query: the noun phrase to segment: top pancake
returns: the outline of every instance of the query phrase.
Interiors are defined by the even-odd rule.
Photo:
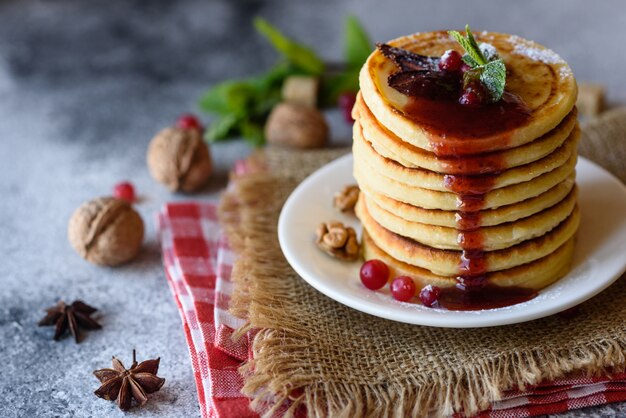
[[[552,51],[534,42],[506,34],[481,32],[474,34],[478,42],[485,42],[494,46],[504,61],[507,68],[506,92],[519,97],[526,107],[527,118],[497,117],[506,106],[506,100],[492,105],[474,108],[447,101],[437,101],[407,97],[388,86],[388,76],[398,70],[395,65],[377,50],[372,53],[360,73],[360,84],[363,100],[378,122],[402,140],[416,147],[441,155],[471,155],[517,147],[535,140],[555,128],[572,110],[576,102],[577,88],[573,74],[567,63]],[[440,56],[446,49],[455,49],[462,52],[459,45],[444,31],[407,35],[390,42],[392,46],[410,50],[423,55]],[[486,113],[490,117],[485,120]]]

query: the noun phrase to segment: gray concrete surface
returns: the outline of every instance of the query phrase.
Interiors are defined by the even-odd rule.
[[[183,111],[195,110],[195,102],[205,87],[228,76],[252,74],[274,61],[270,48],[251,31],[250,16],[263,15],[291,34],[316,46],[327,59],[339,59],[341,51],[341,21],[346,12],[358,15],[378,41],[410,32],[462,26],[468,21],[473,28],[513,32],[549,45],[569,60],[579,78],[607,84],[611,101],[626,102],[624,43],[626,39],[626,5],[620,0],[588,2],[583,0],[524,1],[402,1],[350,0],[294,1],[168,1],[0,0],[0,289],[0,417],[122,417],[113,404],[91,395],[98,385],[90,371],[108,365],[112,354],[128,360],[134,347],[141,358],[162,356],[161,374],[168,382],[146,407],[132,412],[139,417],[199,417],[193,379],[180,321],[163,275],[152,214],[166,201],[187,198],[171,194],[150,179],[143,160],[149,138]],[[130,178],[143,198],[138,206],[148,226],[145,247],[139,259],[120,269],[97,268],[83,261],[71,249],[66,238],[66,223],[74,208],[86,199],[110,193],[113,183]],[[35,327],[43,308],[62,298],[69,301],[79,297],[101,309],[102,331],[92,332],[78,347],[69,340],[56,343],[50,339],[52,329]],[[212,182],[197,198],[216,199],[232,162],[250,152],[242,141],[213,146],[217,172]],[[626,416],[625,405],[613,405],[571,413],[564,416]],[[347,142],[349,131],[336,120],[335,141]]]

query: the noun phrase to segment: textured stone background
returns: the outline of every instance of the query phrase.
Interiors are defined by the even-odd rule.
[[[341,23],[346,12],[360,16],[375,40],[384,40],[409,32],[462,26],[468,21],[474,28],[516,33],[549,45],[571,63],[579,79],[600,81],[608,86],[611,101],[626,102],[624,42],[626,38],[626,6],[621,0],[588,2],[583,0],[524,1],[388,1],[364,0],[268,1],[170,1],[0,0],[0,252],[3,256],[0,277],[0,417],[122,417],[113,404],[95,398],[91,393],[98,385],[90,371],[108,365],[112,354],[128,360],[134,346],[142,358],[160,355],[166,385],[137,416],[199,417],[193,379],[179,319],[162,271],[152,215],[163,202],[184,197],[171,195],[149,178],[144,162],[145,149],[152,134],[185,111],[194,110],[197,98],[205,87],[226,77],[250,74],[273,63],[274,57],[267,45],[251,31],[250,16],[262,15],[301,40],[318,46],[325,58],[338,59],[341,53]],[[104,269],[88,265],[73,252],[66,240],[66,223],[74,208],[86,199],[109,193],[114,182],[131,178],[143,198],[138,206],[147,224],[146,245],[138,260],[120,269]],[[60,299],[82,298],[101,309],[102,331],[91,333],[79,347],[67,339],[57,344],[50,340],[52,329],[35,327],[43,308]],[[250,151],[241,141],[213,146],[217,175],[199,198],[216,198],[232,162]],[[565,416],[625,416],[626,406],[618,405],[569,414]],[[335,141],[347,142],[349,131],[333,114]]]

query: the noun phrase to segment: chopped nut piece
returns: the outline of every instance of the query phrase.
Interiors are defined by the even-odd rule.
[[[334,206],[343,212],[347,212],[353,210],[357,202],[359,196],[360,190],[357,185],[347,185],[339,192],[335,193],[334,198]]]
[[[318,225],[316,232],[317,237],[316,242],[318,247],[331,256],[342,260],[349,261],[356,260],[360,252],[360,248],[355,231],[352,227],[348,227],[337,221],[329,221]]]
[[[284,81],[282,89],[282,97],[284,101],[305,106],[312,108],[316,107],[319,82],[317,78],[305,76],[290,76]]]

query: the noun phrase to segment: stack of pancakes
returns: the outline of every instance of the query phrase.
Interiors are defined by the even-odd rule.
[[[487,285],[539,290],[561,277],[569,270],[574,248],[574,237],[580,221],[575,182],[577,143],[580,136],[575,107],[577,86],[569,66],[555,53],[533,42],[510,35],[484,32],[476,35],[477,41],[494,45],[507,67],[506,93],[502,102],[480,107],[463,106],[454,101],[442,102],[405,96],[388,85],[388,76],[398,70],[396,65],[378,50],[372,53],[360,74],[360,91],[353,112],[355,121],[353,135],[354,174],[361,190],[356,212],[363,225],[363,246],[365,259],[381,259],[389,265],[394,276],[407,275],[415,279],[417,291],[429,284],[436,286],[479,289]],[[446,32],[432,32],[407,36],[392,41],[389,45],[429,56],[439,56],[448,49],[462,50]]]

